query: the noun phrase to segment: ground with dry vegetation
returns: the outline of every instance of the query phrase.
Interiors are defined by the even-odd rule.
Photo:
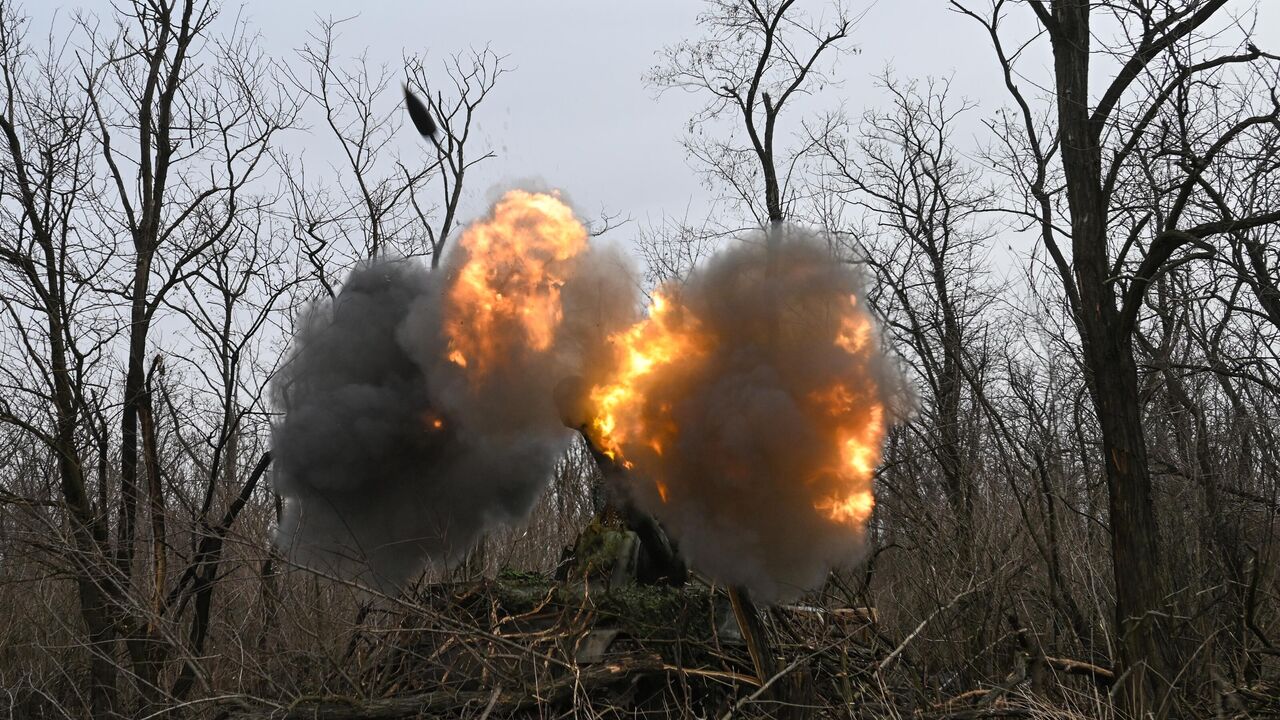
[[[1035,655],[1021,628],[1014,631],[1027,649],[1014,652],[1005,681],[949,695],[940,691],[938,679],[918,666],[920,627],[906,637],[890,637],[879,623],[875,609],[784,605],[762,611],[762,624],[778,670],[771,677],[759,678],[728,592],[696,581],[682,588],[628,584],[610,588],[604,580],[562,583],[537,573],[504,572],[489,581],[431,584],[402,599],[374,601],[362,606],[346,638],[346,648],[330,671],[316,674],[317,686],[292,698],[240,699],[221,706],[213,715],[230,720],[350,720],[380,718],[479,717],[921,718],[930,720],[992,718],[1083,718],[1112,716],[1107,695],[1114,678],[1109,670],[1079,661]],[[1222,696],[1223,706],[1202,709],[1216,717],[1280,718],[1280,685],[1275,678]],[[317,659],[304,652],[288,662],[306,666]]]

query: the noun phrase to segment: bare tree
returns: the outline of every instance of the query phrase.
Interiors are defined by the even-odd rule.
[[[162,619],[168,575],[169,522],[154,400],[163,379],[163,361],[150,336],[175,289],[194,276],[226,242],[273,135],[293,119],[289,96],[270,95],[264,62],[243,32],[219,40],[207,37],[217,11],[211,4],[141,4],[108,36],[87,18],[76,21],[87,48],[73,60],[53,49],[36,64],[21,39],[21,23],[7,6],[2,23],[7,51],[3,64],[8,100],[4,123],[16,243],[5,248],[6,263],[17,272],[3,294],[21,342],[27,389],[48,383],[55,413],[47,422],[10,404],[4,417],[48,444],[61,459],[61,494],[71,519],[73,543],[66,549],[78,584],[93,668],[88,704],[98,716],[124,709],[117,696],[116,639],[126,640],[132,679],[145,708],[164,695],[160,674],[175,641]],[[196,52],[207,52],[216,62],[200,69],[186,65]],[[105,360],[123,348],[123,376]],[[29,321],[43,317],[41,332]],[[149,573],[137,573],[144,557]]]
[[[814,138],[831,162],[832,190],[851,207],[865,212],[865,223],[851,234],[857,246],[849,249],[856,260],[872,268],[882,299],[879,309],[901,347],[911,348],[910,360],[930,398],[922,406],[924,424],[918,430],[935,441],[927,443],[941,470],[943,490],[951,507],[963,566],[972,548],[964,535],[973,527],[975,494],[969,430],[964,427],[974,415],[961,407],[974,369],[965,369],[980,340],[979,318],[990,306],[994,291],[982,286],[986,248],[993,232],[987,219],[995,206],[995,197],[975,169],[967,166],[954,148],[952,134],[957,117],[971,106],[950,100],[946,81],[901,82],[886,74],[882,81],[892,103],[888,111],[869,111],[858,129],[839,122]]]
[[[497,156],[491,148],[476,149],[476,125],[479,109],[506,70],[504,57],[487,48],[453,55],[442,64],[450,89],[443,90],[432,80],[424,57],[405,56],[406,87],[419,87],[439,128],[424,155],[408,159],[395,154],[393,140],[403,128],[405,115],[400,92],[391,92],[393,73],[385,66],[373,68],[364,54],[348,59],[337,54],[340,21],[323,20],[299,54],[306,74],[291,71],[291,80],[322,115],[325,134],[336,140],[346,165],[335,169],[337,180],[311,183],[304,158],[280,153],[289,185],[296,235],[325,293],[332,295],[334,283],[328,274],[365,258],[430,256],[433,267],[438,265],[457,222],[467,171]],[[438,182],[439,203],[429,203],[422,198],[428,186]]]
[[[6,143],[3,182],[4,233],[0,253],[6,274],[3,301],[7,319],[5,389],[0,406],[0,418],[48,448],[54,462],[72,541],[67,553],[68,574],[74,578],[81,617],[85,625],[91,665],[88,703],[95,715],[105,715],[116,709],[116,667],[111,650],[117,633],[111,597],[116,590],[107,561],[110,553],[105,495],[94,499],[85,469],[91,466],[91,451],[85,444],[84,425],[92,422],[93,392],[86,379],[113,333],[109,325],[98,324],[88,305],[86,281],[114,260],[111,252],[91,244],[78,228],[94,193],[89,106],[74,89],[72,72],[54,57],[40,57],[25,40],[25,21],[7,4],[0,6],[0,68],[5,96],[0,124]]]
[[[413,83],[423,89],[429,111],[437,120],[440,130],[431,140],[438,155],[439,218],[433,223],[431,219],[432,212],[424,207],[417,196],[415,184],[410,184],[410,200],[430,246],[432,267],[438,267],[451,234],[457,224],[459,204],[462,198],[466,174],[472,167],[497,156],[492,149],[485,149],[473,156],[468,144],[475,129],[476,113],[502,75],[506,73],[505,58],[487,48],[454,55],[444,63],[444,71],[453,87],[449,93],[435,89],[435,84],[429,81],[427,69],[422,59],[416,57],[406,58],[406,66]],[[407,181],[412,173],[401,164],[401,171]]]
[[[1082,0],[1033,0],[1027,4],[1053,50],[1053,125],[1041,123],[1017,80],[1020,51],[1001,28],[1009,3],[997,0],[984,12],[958,1],[953,6],[985,27],[1016,110],[1007,128],[1017,131],[1018,151],[1037,222],[1073,311],[1095,412],[1102,433],[1102,453],[1108,482],[1118,638],[1126,707],[1136,716],[1172,711],[1171,689],[1183,666],[1183,655],[1173,637],[1170,578],[1152,500],[1152,484],[1133,338],[1147,289],[1155,279],[1182,260],[1177,255],[1190,247],[1209,248],[1208,242],[1227,233],[1280,222],[1275,207],[1239,216],[1230,206],[1216,208],[1211,218],[1195,210],[1218,193],[1216,165],[1255,126],[1276,121],[1277,106],[1263,107],[1255,114],[1251,96],[1225,112],[1224,122],[1193,135],[1162,123],[1180,94],[1199,83],[1228,79],[1235,70],[1272,60],[1243,36],[1236,51],[1220,52],[1203,41],[1226,2],[1136,2],[1121,6],[1098,6]],[[1173,157],[1166,193],[1148,213],[1130,211],[1124,201],[1138,147],[1161,143]],[[1059,191],[1048,183],[1052,165],[1062,175],[1069,231],[1062,232],[1053,206]],[[1069,237],[1069,258],[1058,241]]]
[[[190,377],[165,383],[158,390],[162,419],[167,420],[180,460],[191,464],[200,480],[185,499],[182,484],[173,489],[186,506],[178,517],[192,518],[190,559],[169,586],[157,585],[165,593],[157,605],[159,615],[191,606],[186,653],[190,659],[203,656],[212,621],[211,605],[221,571],[225,540],[262,481],[271,460],[270,452],[262,448],[268,435],[265,390],[281,356],[272,357],[267,340],[278,330],[272,325],[299,303],[302,279],[284,229],[264,207],[240,210],[233,227],[193,276],[184,279],[181,294],[168,301],[172,310],[188,322],[195,341],[192,355],[176,357]],[[199,670],[195,662],[184,661],[169,693],[177,700],[185,699],[192,689]],[[245,457],[257,457],[257,461],[245,462]]]
[[[407,221],[403,201],[414,184],[421,183],[434,167],[420,168],[404,179],[391,164],[391,144],[403,114],[397,104],[394,109],[378,107],[387,98],[393,75],[387,67],[371,67],[363,54],[346,63],[337,55],[338,31],[342,21],[323,19],[299,53],[305,74],[290,71],[293,83],[322,115],[325,133],[335,140],[347,165],[338,171],[339,181],[326,199],[332,204],[320,206],[320,217],[308,218],[309,226],[330,225],[343,236],[357,258],[373,258],[388,253],[414,255],[403,234]],[[295,193],[306,195],[309,189],[296,183]]]
[[[690,121],[690,130],[683,143],[690,156],[707,175],[712,188],[728,197],[758,227],[781,222],[793,212],[798,193],[796,172],[815,154],[813,142],[800,136],[795,147],[780,149],[777,136],[787,130],[780,122],[787,110],[833,81],[829,73],[833,59],[846,49],[855,20],[841,4],[834,4],[831,17],[806,15],[794,0],[709,0],[698,21],[707,34],[698,40],[682,42],[663,50],[663,61],[648,73],[647,81],[660,91],[679,89],[705,96],[707,103]],[[732,121],[728,133],[716,124],[723,119]],[[746,132],[747,143],[735,138],[737,130]]]

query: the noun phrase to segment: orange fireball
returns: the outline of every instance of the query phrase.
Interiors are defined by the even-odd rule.
[[[511,190],[495,205],[492,216],[468,226],[458,241],[462,259],[446,293],[448,360],[481,376],[507,353],[520,352],[523,347],[539,352],[549,349],[563,317],[559,290],[574,272],[574,260],[587,249],[588,232],[569,207],[555,194]]]
[[[679,429],[669,419],[670,407],[647,408],[647,388],[652,382],[666,382],[665,373],[671,365],[696,362],[709,339],[700,334],[697,321],[678,305],[673,305],[660,293],[654,293],[648,318],[612,338],[620,358],[612,381],[591,389],[590,400],[596,410],[592,426],[594,438],[605,453],[629,469],[634,464],[624,456],[623,445],[642,444],[646,451],[661,455],[663,446],[671,442]],[[665,501],[667,494],[666,486],[657,478],[657,488]]]
[[[804,237],[781,247],[773,259],[761,244],[744,244],[720,256],[681,285],[657,290],[647,317],[612,336],[613,362],[589,390],[592,440],[627,470],[634,496],[668,526],[696,566],[726,582],[746,582],[777,598],[819,581],[825,568],[855,558],[863,531],[874,510],[873,481],[901,378],[880,348],[872,318],[856,297],[860,279],[852,268],[832,260],[823,245]]]

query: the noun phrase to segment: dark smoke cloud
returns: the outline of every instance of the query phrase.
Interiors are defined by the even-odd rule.
[[[413,261],[381,262],[356,269],[333,301],[317,303],[304,314],[294,339],[289,361],[273,385],[274,399],[284,418],[273,428],[276,489],[286,501],[276,542],[300,563],[393,591],[431,562],[453,562],[464,555],[488,527],[525,518],[573,435],[562,423],[551,396],[557,382],[582,372],[581,364],[601,355],[607,336],[637,312],[633,274],[617,254],[592,248],[574,261],[571,276],[560,289],[564,315],[553,346],[543,353],[520,347],[519,341],[479,380],[447,359],[445,295],[451,278],[468,258],[464,249],[456,246],[441,271],[429,272]]]
[[[301,563],[360,580],[384,590],[393,589],[420,568],[424,558],[453,559],[466,550],[491,516],[519,515],[532,493],[518,480],[484,466],[488,453],[477,452],[474,439],[461,437],[430,391],[427,375],[396,338],[413,305],[432,294],[433,278],[413,261],[378,263],[355,270],[332,302],[319,303],[308,311],[295,338],[293,355],[275,386],[275,400],[286,415],[273,431],[276,490],[286,499],[277,542]]]
[[[832,458],[829,419],[815,413],[808,398],[839,380],[854,388],[862,407],[875,400],[884,406],[886,425],[905,414],[911,401],[897,366],[876,347],[856,358],[832,343],[828,321],[834,307],[848,308],[850,295],[861,296],[862,278],[853,266],[835,261],[821,238],[794,228],[774,230],[785,235],[771,261],[763,233],[754,235],[705,262],[681,287],[666,290],[713,341],[704,358],[663,371],[646,393],[647,423],[672,423],[680,429],[672,445],[655,454],[638,443],[624,449],[635,465],[630,484],[634,500],[663,523],[693,567],[723,583],[747,587],[763,601],[787,600],[822,584],[831,568],[859,561],[862,551],[862,528],[831,521],[814,508],[814,498],[830,480],[806,481],[823,475]],[[654,480],[663,480],[669,497],[662,501]]]
[[[564,262],[554,276],[562,314],[551,345],[538,351],[522,340],[517,320],[492,326],[497,351],[481,372],[450,360],[450,285],[471,259],[465,243],[458,243],[439,271],[429,272],[411,261],[384,262],[356,269],[335,299],[312,306],[300,322],[289,363],[273,385],[274,400],[285,415],[273,430],[277,489],[286,500],[277,540],[297,561],[393,591],[429,562],[454,562],[488,527],[525,518],[573,435],[564,425],[587,425],[594,412],[588,389],[608,380],[619,356],[619,337],[638,317],[637,283],[621,254],[594,247]],[[810,234],[790,228],[772,256],[762,235],[752,236],[698,268],[681,287],[666,289],[713,340],[704,353],[660,376],[646,394],[647,409],[679,427],[675,442],[661,452],[625,447],[633,471],[615,475],[635,504],[661,520],[693,566],[722,582],[748,587],[766,602],[786,599],[821,584],[830,568],[859,559],[862,528],[829,519],[815,508],[815,496],[844,485],[832,479],[832,428],[809,399],[838,381],[853,389],[857,406],[884,405],[886,424],[904,415],[911,401],[896,367],[878,348],[852,356],[832,341],[832,311],[861,293],[861,278],[852,266],[833,261],[824,242]],[[661,479],[669,492],[664,503],[653,480]]]

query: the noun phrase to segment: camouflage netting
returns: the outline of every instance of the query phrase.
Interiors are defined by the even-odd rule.
[[[563,583],[532,573],[501,573],[495,580],[426,587],[411,602],[368,612],[365,631],[352,639],[342,672],[335,672],[324,696],[304,696],[275,708],[226,708],[224,718],[355,718],[466,717],[492,705],[490,717],[542,716],[577,706],[638,716],[662,717],[690,712],[700,716],[717,716],[761,688],[725,592],[696,582],[681,588],[627,584],[611,588],[607,581],[613,567],[597,567],[585,582],[580,577]],[[782,666],[796,667],[749,703],[751,714],[777,717],[781,701],[816,707],[881,707],[873,676],[877,659],[889,652],[875,637],[866,613],[795,609],[771,611],[766,619]]]

